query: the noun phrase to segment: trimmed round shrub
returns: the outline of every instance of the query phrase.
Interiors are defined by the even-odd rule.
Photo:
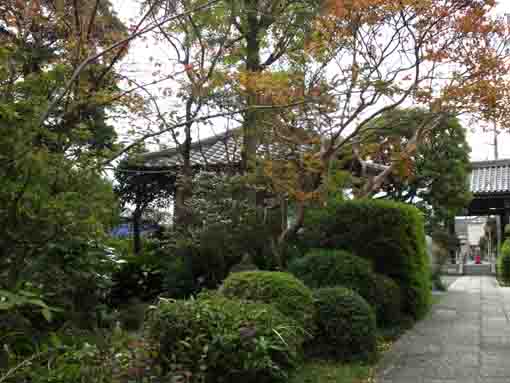
[[[196,300],[180,301],[162,300],[148,319],[148,335],[159,346],[158,355],[163,372],[168,378],[193,383],[264,382],[285,381],[300,360],[302,347],[304,330],[298,324],[271,305],[230,299],[218,294],[201,294]]]
[[[377,322],[380,327],[387,327],[399,323],[402,316],[402,296],[400,288],[397,283],[390,278],[380,274],[375,274],[376,290],[376,299],[377,303],[375,308],[377,315]]]
[[[330,356],[343,360],[357,360],[370,361],[374,359],[376,354],[376,320],[372,307],[358,294],[350,289],[342,287],[330,287],[316,290],[314,294],[317,316],[317,332],[316,340],[321,352],[325,352]]]
[[[379,306],[376,280],[370,262],[362,258],[355,256],[348,252],[340,250],[320,249],[313,249],[303,257],[294,260],[289,266],[289,271],[303,281],[308,286],[312,288],[317,288],[339,286],[347,287],[353,290],[363,297],[368,303],[375,307]]]
[[[337,202],[331,201],[326,207],[308,210],[306,220],[307,224],[297,240],[298,245],[303,249],[321,248],[344,249],[370,261],[373,265],[375,272],[385,275],[395,280],[402,289],[402,301],[404,313],[416,319],[423,317],[428,311],[431,303],[430,264],[426,249],[423,215],[417,208],[405,204],[379,200],[354,200]]]
[[[259,302],[272,304],[285,315],[295,320],[306,329],[313,329],[313,324],[314,308],[312,291],[307,287],[298,279],[289,273],[281,272],[259,271],[249,271],[232,273],[223,283],[220,289],[221,293],[228,297],[255,301]]]
[[[506,240],[503,245],[501,250],[501,254],[497,260],[498,272],[500,280],[505,284],[510,284],[510,240]]]

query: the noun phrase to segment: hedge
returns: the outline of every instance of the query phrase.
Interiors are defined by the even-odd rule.
[[[290,373],[302,358],[303,330],[296,322],[287,317],[271,305],[230,299],[218,294],[201,294],[197,300],[181,301],[164,300],[152,311],[147,325],[149,338],[158,346],[158,356],[162,369],[162,373],[172,381],[184,381],[192,383],[236,383],[241,381],[246,383],[286,381]]]
[[[380,327],[389,327],[399,323],[401,319],[402,305],[402,293],[400,288],[397,283],[388,277],[380,274],[375,274],[376,292],[376,304],[377,322]]]
[[[375,276],[372,270],[372,266],[368,260],[353,255],[345,251],[340,250],[322,249],[312,249],[303,257],[294,259],[289,265],[288,270],[300,279],[309,287],[315,288],[341,286],[349,288],[361,295],[366,301],[374,306],[376,305],[376,285]]]
[[[501,253],[497,261],[498,271],[498,276],[501,281],[505,284],[510,284],[510,241],[508,238],[504,243],[501,249]]]
[[[317,315],[317,330],[316,343],[322,351],[326,351],[328,355],[345,361],[356,360],[369,361],[373,360],[376,354],[376,322],[373,310],[369,304],[357,293],[349,289],[341,287],[320,288],[314,292]]]
[[[298,279],[289,273],[281,272],[259,271],[248,271],[246,272],[236,272],[229,275],[220,288],[220,292],[227,297],[249,300],[264,303],[272,304],[284,314],[297,321],[305,328],[309,330],[313,329],[314,308],[312,291],[307,287]]]
[[[423,218],[419,210],[412,206],[388,201],[374,200],[356,200],[329,203],[327,207],[310,210],[306,217],[305,227],[299,241],[300,246],[306,248],[323,248],[344,249],[372,262],[375,272],[388,276],[400,285],[403,295],[403,311],[417,319],[422,317],[428,310],[431,302],[430,267],[426,249]]]

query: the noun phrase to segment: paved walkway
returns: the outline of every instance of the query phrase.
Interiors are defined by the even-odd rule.
[[[464,276],[456,280],[425,320],[421,321],[401,338],[383,358],[377,372],[377,383],[510,383],[510,288],[499,288],[494,277],[472,277]]]

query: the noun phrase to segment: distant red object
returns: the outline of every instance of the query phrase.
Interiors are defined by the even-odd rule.
[[[475,263],[477,264],[481,264],[481,258],[478,254],[476,257],[475,255]]]

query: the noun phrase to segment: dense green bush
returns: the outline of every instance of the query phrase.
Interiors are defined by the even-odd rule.
[[[349,288],[360,294],[369,303],[375,307],[377,305],[376,296],[376,286],[375,277],[370,262],[362,258],[353,255],[345,251],[340,250],[322,249],[312,249],[306,256],[296,259],[289,264],[289,271],[302,280],[308,287],[315,288],[341,286]]]
[[[112,332],[81,332],[67,328],[42,339],[37,342],[31,355],[15,355],[11,353],[8,360],[8,368],[0,370],[0,382],[61,383],[102,383],[125,382],[156,382],[160,375],[153,356],[156,349],[137,334],[128,333],[118,329]]]
[[[220,290],[225,296],[232,298],[237,298],[272,304],[284,314],[297,321],[307,329],[313,329],[313,320],[314,308],[312,291],[299,280],[289,273],[280,272],[258,271],[249,271],[232,273],[224,282]]]
[[[370,262],[365,259],[354,256],[346,251],[326,249],[313,249],[306,256],[296,259],[289,264],[289,271],[305,282],[305,284],[313,288],[341,286],[352,289],[364,298],[376,310],[377,322],[383,326],[398,323],[402,307],[400,287],[390,278],[373,272]]]
[[[190,254],[174,247],[165,248],[160,241],[145,239],[142,255],[123,254],[119,257],[121,262],[112,276],[112,286],[108,299],[109,303],[116,307],[121,307],[127,304],[133,299],[143,302],[150,302],[160,295],[175,298],[184,298],[195,292],[196,288],[195,277],[193,271],[193,258]]]
[[[384,327],[394,325],[400,322],[402,307],[402,295],[401,290],[397,283],[388,277],[380,274],[374,274],[376,287],[375,292],[376,293],[375,297],[376,303],[375,307],[377,315],[377,322],[379,326]]]
[[[435,290],[439,291],[443,291],[443,292],[447,290],[447,286],[444,283],[441,278],[441,274],[440,270],[437,270],[432,272],[431,277],[431,281],[432,289]]]
[[[163,300],[153,312],[149,319],[148,326],[149,334],[159,345],[159,355],[164,374],[172,379],[187,378],[187,382],[197,383],[232,382],[269,382],[287,380],[288,372],[294,368],[299,359],[303,341],[303,329],[294,321],[284,315],[273,306],[261,303],[233,300],[220,295],[202,294],[196,300],[182,301],[173,301]]]
[[[307,248],[325,248],[344,249],[352,252],[356,255],[372,261],[375,272],[388,276],[398,283],[402,290],[403,296],[403,311],[415,318],[421,318],[428,310],[431,302],[430,273],[430,265],[426,250],[423,218],[419,210],[412,206],[388,201],[372,200],[357,200],[334,203],[330,203],[324,208],[311,210],[306,217],[306,226],[299,240],[300,246]]]
[[[498,274],[499,278],[502,282],[506,284],[510,284],[510,240],[506,240],[502,247],[501,253],[498,259]]]
[[[329,355],[344,360],[361,360],[368,361],[373,360],[376,354],[376,319],[372,308],[359,294],[349,289],[341,287],[330,287],[316,290],[314,294],[317,316],[317,335],[316,340],[321,352],[325,352]]]

